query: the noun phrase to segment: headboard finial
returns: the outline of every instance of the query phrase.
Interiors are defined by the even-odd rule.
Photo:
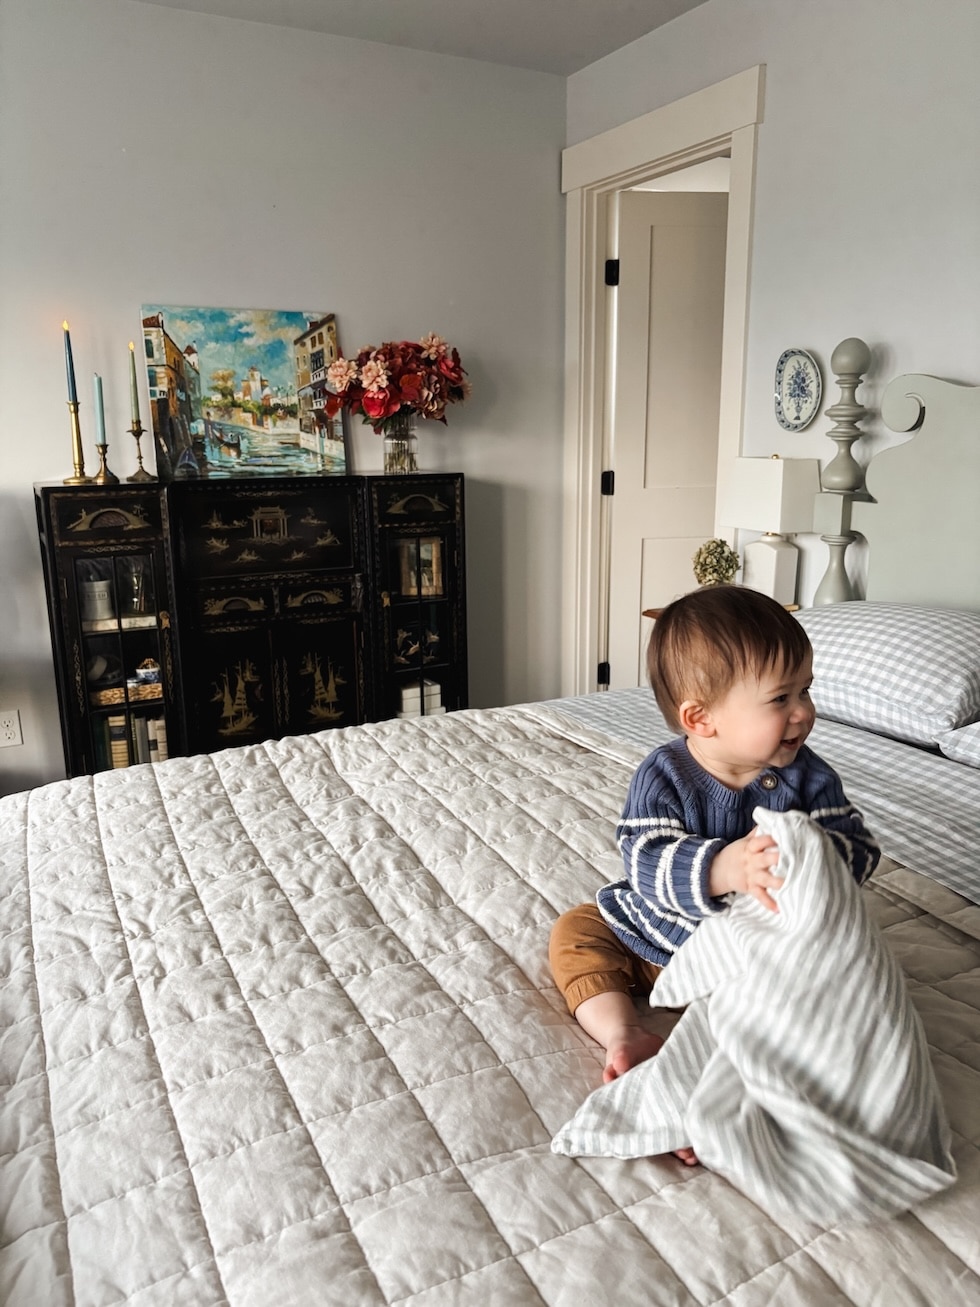
[[[816,605],[845,602],[857,597],[845,567],[845,553],[856,536],[851,527],[851,505],[854,500],[866,498],[864,471],[851,452],[852,445],[864,434],[858,424],[868,413],[866,407],[855,400],[855,392],[871,362],[871,350],[861,338],[851,337],[840,342],[832,353],[831,362],[841,394],[838,402],[825,410],[826,415],[834,420],[835,426],[826,434],[837,444],[837,454],[821,473],[822,494],[816,497],[814,523],[829,551],[828,568],[813,597]]]
[[[850,337],[840,342],[833,352],[831,358],[831,366],[835,374],[853,374],[860,377],[868,370],[871,360],[870,349],[864,341],[855,337]]]
[[[831,362],[841,394],[838,402],[825,410],[826,416],[835,420],[835,425],[827,434],[838,446],[838,453],[822,472],[821,483],[824,490],[860,494],[864,489],[864,471],[854,458],[850,447],[864,434],[857,425],[868,413],[866,407],[855,400],[855,393],[871,360],[870,350],[864,341],[853,337],[840,342],[833,352]]]

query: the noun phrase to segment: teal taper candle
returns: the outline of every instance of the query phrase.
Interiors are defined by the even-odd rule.
[[[73,358],[68,322],[63,320],[63,326],[68,392],[68,402],[77,404],[77,395],[73,363]]]
[[[133,341],[129,342],[130,358],[130,381],[132,418],[134,422],[139,422],[140,418],[135,357],[135,347]]]
[[[103,397],[102,377],[98,374],[94,374],[94,400],[96,431],[96,445],[106,445]]]

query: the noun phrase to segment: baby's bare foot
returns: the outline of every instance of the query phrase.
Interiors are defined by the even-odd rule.
[[[607,1059],[603,1074],[603,1083],[609,1083],[622,1075],[634,1066],[656,1055],[665,1042],[662,1038],[641,1026],[625,1027],[622,1036],[611,1042],[606,1051]],[[700,1165],[699,1160],[691,1146],[674,1150],[674,1155],[688,1167]]]
[[[609,1044],[606,1050],[606,1063],[603,1074],[603,1083],[609,1083],[619,1077],[634,1066],[656,1055],[665,1042],[661,1037],[641,1026],[637,1025],[624,1028],[622,1034]]]

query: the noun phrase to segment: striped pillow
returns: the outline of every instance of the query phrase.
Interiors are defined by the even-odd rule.
[[[819,716],[915,743],[935,746],[942,733],[980,719],[980,614],[948,609],[934,609],[898,604],[858,601],[803,610],[796,615],[809,636],[814,649],[814,677],[812,696]]]
[[[593,1093],[553,1140],[554,1152],[636,1158],[692,1145],[699,1159],[773,1215],[789,1212],[821,1223],[891,1216],[949,1186],[955,1177],[948,1129],[921,1024],[910,1002],[902,973],[864,907],[860,891],[826,834],[803,813],[755,810],[755,820],[779,844],[779,873],[786,878],[773,914],[748,895],[737,896],[729,913],[704,920],[657,980],[651,1001],[661,1006],[688,1006],[660,1054]]]

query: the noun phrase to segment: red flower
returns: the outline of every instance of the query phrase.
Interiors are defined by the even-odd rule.
[[[399,407],[396,401],[393,406],[391,393],[387,388],[364,392],[360,402],[362,410],[368,419],[375,421],[389,417]]]

